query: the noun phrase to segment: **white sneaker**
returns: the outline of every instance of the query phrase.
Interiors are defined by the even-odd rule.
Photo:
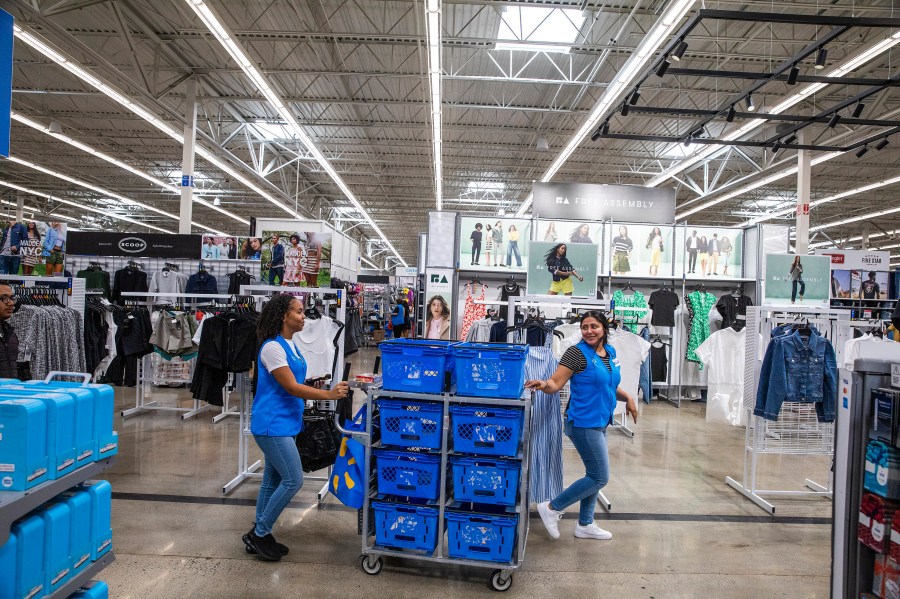
[[[552,539],[557,539],[560,537],[559,526],[559,520],[563,517],[563,512],[553,510],[549,505],[549,501],[545,502],[539,503],[537,507],[539,514],[548,533]]]
[[[590,525],[584,526],[577,524],[575,528],[574,534],[576,538],[584,538],[602,540],[608,540],[612,538],[612,533],[601,528],[594,521]]]

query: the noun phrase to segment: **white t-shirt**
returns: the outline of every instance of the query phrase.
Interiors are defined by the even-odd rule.
[[[649,355],[650,343],[634,333],[612,329],[609,334],[609,342],[616,351],[616,356],[620,364],[621,378],[620,384],[625,391],[637,399],[640,380],[640,370],[642,362]],[[619,402],[623,407],[625,402]]]
[[[696,350],[696,354],[709,369],[708,376],[709,393],[737,393],[742,395],[744,382],[746,329],[737,331],[729,327],[712,333]]]
[[[288,365],[287,356],[282,345],[274,340],[265,342],[260,352],[260,361],[266,369],[270,373],[277,369]],[[295,343],[291,342],[288,344],[294,353],[295,357],[301,357]],[[306,381],[297,381],[302,384]]]
[[[306,319],[303,330],[293,335],[293,342],[299,349],[307,363],[307,378],[316,378],[333,374],[335,350],[334,340],[341,326],[327,316],[316,319]]]

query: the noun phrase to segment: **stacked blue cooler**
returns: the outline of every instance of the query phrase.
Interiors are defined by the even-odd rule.
[[[84,481],[86,474],[77,471],[93,462],[118,453],[118,439],[113,429],[113,390],[105,385],[82,386],[65,383],[22,382],[5,380],[0,382],[0,500],[7,492],[11,498],[22,497],[22,492],[35,493],[38,486],[71,480],[72,486],[13,523],[8,539],[0,549],[0,599],[27,597],[34,599],[54,593],[111,550],[112,543],[111,522],[111,487],[107,481]],[[81,597],[108,597],[105,583],[96,583],[89,588],[80,589]]]

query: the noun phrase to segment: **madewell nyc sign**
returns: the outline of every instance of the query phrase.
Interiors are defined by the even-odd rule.
[[[652,188],[628,185],[607,185],[576,183],[535,183],[533,189],[533,212],[537,218],[588,221],[611,219],[620,222],[670,224],[674,223],[675,213],[675,190],[671,188]]]

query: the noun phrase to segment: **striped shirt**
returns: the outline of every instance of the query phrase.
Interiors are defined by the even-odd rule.
[[[633,247],[633,243],[631,239],[620,235],[615,237],[612,242],[613,246],[613,251],[616,253],[627,253],[632,251]]]
[[[559,362],[559,364],[568,368],[577,373],[584,371],[587,367],[587,362],[583,353],[577,346],[570,346],[565,352]],[[611,373],[610,357],[608,351],[605,356],[600,356],[601,359]]]

